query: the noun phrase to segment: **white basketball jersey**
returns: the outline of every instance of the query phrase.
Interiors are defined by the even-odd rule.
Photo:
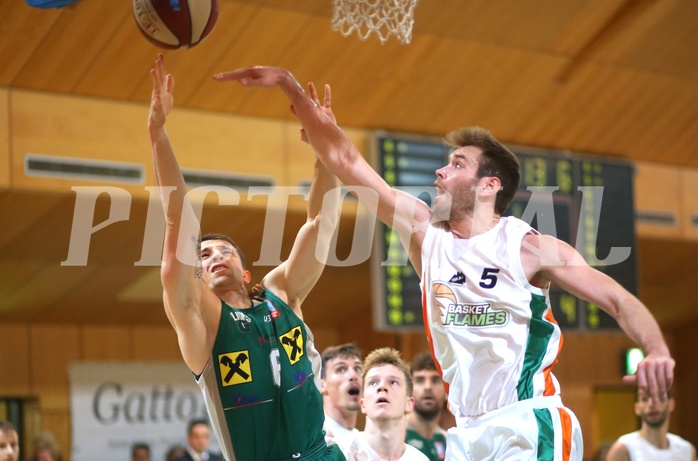
[[[693,461],[693,449],[691,444],[684,439],[674,434],[668,433],[669,447],[666,449],[659,449],[640,435],[639,431],[621,436],[618,441],[627,447],[631,461],[653,461],[657,460],[668,461]]]
[[[450,410],[458,417],[479,415],[525,399],[559,394],[559,384],[550,371],[562,347],[562,335],[552,315],[547,291],[531,285],[524,274],[520,257],[522,238],[533,230],[527,223],[512,217],[502,217],[493,229],[469,239],[459,239],[441,225],[429,225],[422,246],[422,286],[424,317],[429,340],[448,387]]]
[[[347,461],[381,461],[384,459],[371,447],[366,439],[364,432],[360,431],[336,441]],[[397,461],[429,461],[429,458],[413,446],[405,443],[405,451]]]

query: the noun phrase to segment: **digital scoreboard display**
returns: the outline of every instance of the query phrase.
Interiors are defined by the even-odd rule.
[[[523,219],[543,234],[553,235],[575,247],[590,265],[604,272],[632,293],[637,295],[637,283],[633,194],[633,166],[629,163],[561,152],[536,150],[509,146],[521,162],[521,181],[518,192],[506,213]],[[410,263],[397,235],[387,226],[379,224],[372,264],[374,327],[384,330],[421,330],[423,326],[420,283],[419,277]],[[422,138],[390,133],[379,133],[374,138],[376,169],[390,185],[416,196],[431,206],[434,189],[435,171],[447,163],[451,149],[438,139]],[[593,304],[579,299],[555,286],[551,286],[550,296],[555,318],[562,328],[583,330],[618,329],[616,321]]]

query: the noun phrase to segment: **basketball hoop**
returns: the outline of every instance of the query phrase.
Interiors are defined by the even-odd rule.
[[[332,28],[346,37],[355,31],[361,40],[365,40],[374,31],[382,43],[386,42],[390,35],[394,35],[402,44],[409,44],[411,40],[414,8],[418,0],[333,0],[333,7]]]

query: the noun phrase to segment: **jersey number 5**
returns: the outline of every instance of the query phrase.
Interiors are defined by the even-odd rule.
[[[489,289],[493,288],[496,284],[498,279],[496,274],[500,271],[500,269],[490,268],[484,268],[479,285],[480,287]]]

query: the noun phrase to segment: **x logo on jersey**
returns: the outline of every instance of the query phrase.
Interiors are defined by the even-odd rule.
[[[291,364],[295,364],[303,355],[303,339],[300,325],[293,329],[283,335],[279,338]]]

